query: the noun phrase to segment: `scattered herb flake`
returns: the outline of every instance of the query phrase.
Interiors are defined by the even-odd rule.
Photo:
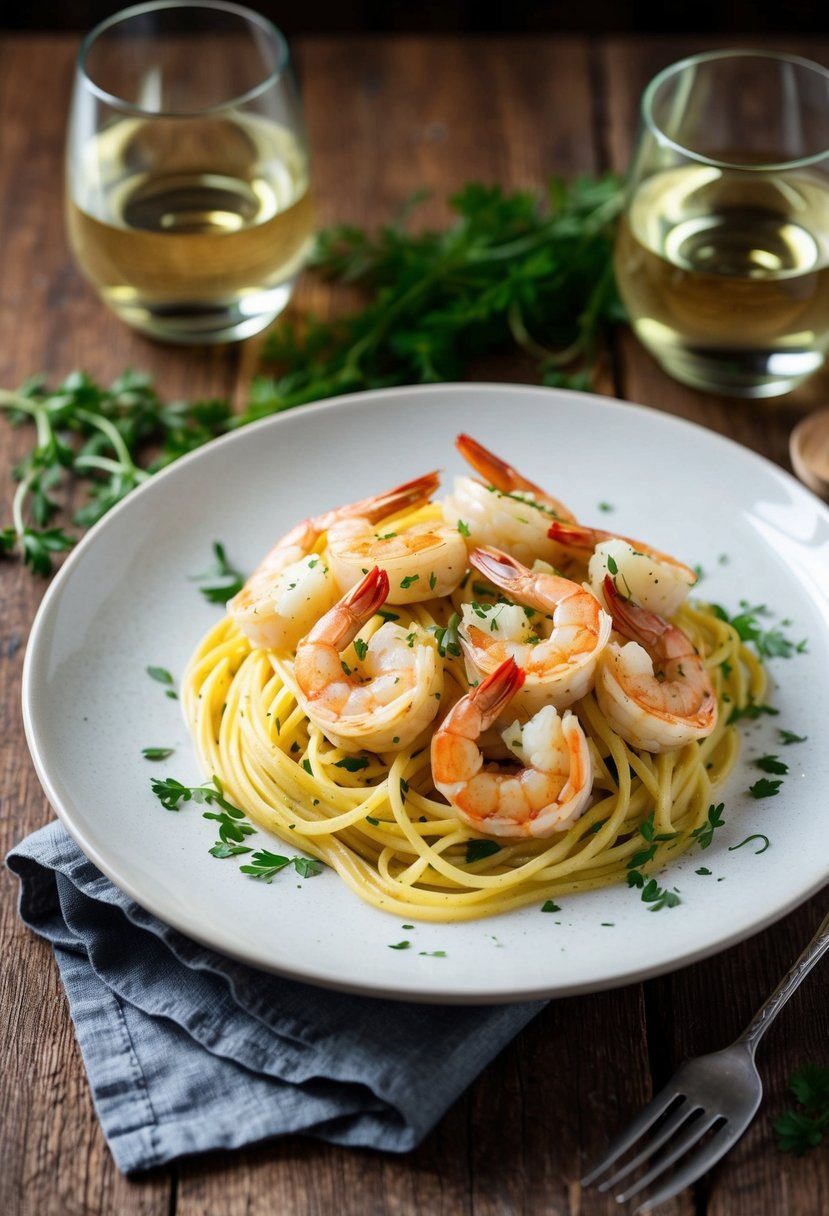
[[[175,682],[172,674],[167,670],[158,666],[148,666],[146,669],[147,674],[156,681],[165,685],[171,685]]]
[[[338,767],[353,773],[364,769],[368,767],[370,763],[369,758],[362,756],[347,756],[334,763],[334,767]]]
[[[782,775],[788,774],[788,765],[784,762],[780,761],[776,755],[765,755],[754,760],[754,766],[767,773]]]
[[[471,864],[485,858],[493,855],[501,850],[501,845],[492,840],[472,839],[467,842],[466,857],[466,863]]]
[[[728,851],[734,851],[753,841],[761,841],[761,847],[755,851],[755,854],[758,855],[766,851],[770,846],[770,840],[765,834],[751,834],[738,844],[730,846]]]
[[[192,577],[193,581],[206,584],[199,588],[203,597],[210,603],[224,604],[241,590],[244,582],[244,576],[228,562],[223,545],[217,541],[213,543],[214,564],[203,573]]]
[[[772,797],[777,795],[782,784],[782,779],[774,779],[762,778],[749,787],[749,793],[756,799]]]
[[[701,849],[705,849],[709,847],[712,841],[715,830],[725,824],[722,815],[725,804],[721,803],[715,806],[712,804],[709,808],[706,822],[691,833]]]

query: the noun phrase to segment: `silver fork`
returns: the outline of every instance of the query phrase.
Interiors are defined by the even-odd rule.
[[[762,1100],[762,1082],[754,1060],[756,1048],[766,1030],[809,972],[829,948],[829,913],[823,920],[814,937],[738,1039],[727,1048],[685,1062],[667,1084],[611,1143],[605,1157],[582,1179],[582,1188],[591,1186],[653,1129],[634,1156],[599,1184],[598,1190],[609,1191],[650,1159],[648,1171],[614,1196],[620,1205],[637,1196],[676,1164],[677,1168],[662,1185],[640,1200],[635,1212],[647,1211],[671,1198],[702,1176],[729,1151],[751,1122]]]

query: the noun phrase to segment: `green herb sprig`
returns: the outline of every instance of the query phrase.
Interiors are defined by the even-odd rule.
[[[302,327],[282,323],[269,338],[264,354],[279,365],[280,377],[257,379],[243,422],[312,400],[358,390],[461,379],[472,360],[494,350],[521,349],[533,359],[544,384],[588,388],[603,328],[624,318],[612,273],[613,228],[622,203],[620,179],[610,174],[598,179],[552,180],[544,198],[523,191],[504,193],[500,187],[470,183],[447,201],[456,219],[445,231],[408,231],[407,221],[423,195],[412,198],[395,221],[374,235],[352,225],[333,226],[319,235],[311,265],[320,275],[364,292],[364,304],[358,311],[330,322],[313,321]]]
[[[15,392],[0,391],[0,405],[15,426],[29,421],[35,428],[35,444],[12,472],[18,487],[12,501],[12,523],[0,531],[0,552],[15,553],[36,573],[46,577],[52,570],[55,557],[73,547],[78,537],[66,527],[87,528],[158,469],[227,429],[232,412],[227,401],[162,404],[148,375],[128,370],[106,389],[81,371],[74,371],[54,389],[47,389],[43,377],[33,377]],[[81,484],[88,492],[85,504],[68,518],[64,490],[67,481]]]
[[[790,1088],[799,1105],[799,1109],[786,1111],[773,1122],[778,1146],[783,1151],[799,1156],[822,1143],[829,1129],[829,1068],[808,1064],[793,1073],[790,1079]]]

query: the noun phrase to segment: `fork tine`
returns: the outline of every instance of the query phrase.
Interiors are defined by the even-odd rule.
[[[707,1115],[703,1110],[700,1118],[696,1119],[670,1146],[667,1150],[658,1156],[649,1170],[629,1188],[616,1196],[617,1202],[623,1203],[638,1194],[697,1143],[705,1134],[722,1116],[717,1113]]]
[[[663,1186],[645,1197],[634,1211],[638,1213],[645,1212],[658,1205],[665,1202],[693,1183],[715,1165],[731,1148],[742,1135],[751,1119],[737,1123],[729,1122],[723,1125],[706,1144],[700,1146],[671,1177]]]
[[[598,1189],[602,1191],[611,1190],[625,1177],[655,1153],[700,1107],[689,1103],[683,1096],[682,1101],[665,1119],[656,1136],[647,1139],[638,1153],[621,1167],[618,1171],[600,1183]]]
[[[680,1095],[672,1084],[662,1089],[643,1107],[626,1128],[615,1137],[601,1161],[582,1178],[581,1187],[588,1187],[638,1140]]]

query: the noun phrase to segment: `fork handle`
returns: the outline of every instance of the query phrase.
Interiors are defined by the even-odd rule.
[[[806,976],[829,948],[829,914],[826,915],[810,942],[790,969],[755,1015],[748,1027],[736,1041],[745,1044],[753,1056],[759,1041],[776,1016]]]

